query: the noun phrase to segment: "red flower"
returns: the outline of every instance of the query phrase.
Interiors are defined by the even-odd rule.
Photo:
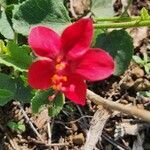
[[[29,35],[28,42],[30,46],[39,59],[30,66],[28,74],[28,81],[31,86],[36,89],[47,89],[51,87],[55,90],[62,91],[65,95],[69,99],[78,104],[84,105],[86,98],[86,91],[87,87],[85,81],[86,80],[92,81],[101,80],[106,78],[110,76],[114,71],[114,62],[111,56],[106,52],[101,49],[95,48],[90,48],[90,46],[93,34],[93,28],[91,19],[82,19],[67,27],[64,31],[60,37],[56,32],[55,33],[52,29],[42,26],[33,27]]]

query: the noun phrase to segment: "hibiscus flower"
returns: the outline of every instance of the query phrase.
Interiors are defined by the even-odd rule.
[[[32,88],[45,90],[46,89],[53,88],[54,90],[63,92],[67,98],[78,104],[84,105],[86,100],[86,91],[87,87],[85,81],[85,80],[92,81],[102,80],[108,77],[113,74],[114,70],[114,62],[111,56],[105,51],[101,49],[97,48],[90,48],[91,43],[93,35],[93,25],[91,19],[80,19],[80,20],[72,24],[66,28],[60,36],[56,32],[49,28],[44,26],[37,26],[32,28],[29,35],[28,40],[29,45],[32,49],[34,53],[38,58],[29,68],[28,75],[28,82]]]

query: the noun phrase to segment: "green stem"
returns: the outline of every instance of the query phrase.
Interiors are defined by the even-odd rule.
[[[146,20],[142,21],[138,20],[134,20],[136,21],[126,22],[113,23],[103,24],[105,23],[100,23],[94,24],[94,27],[97,28],[103,29],[106,28],[104,29],[111,28],[126,28],[135,27],[139,27],[150,26],[150,20]]]
[[[18,32],[17,34],[14,30],[14,40],[16,43],[17,45],[18,43]]]
[[[140,16],[128,17],[122,17],[118,16],[120,17],[116,17],[104,18],[94,18],[95,23],[96,22],[100,22],[107,21],[114,22],[127,21],[132,21],[139,20],[142,18]]]

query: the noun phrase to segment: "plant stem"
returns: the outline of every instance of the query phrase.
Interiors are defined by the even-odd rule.
[[[103,23],[104,24],[97,23],[99,24],[94,24],[94,27],[97,28],[102,28],[100,29],[106,28],[104,29],[111,28],[126,28],[135,27],[139,27],[150,26],[150,20],[139,21],[135,20],[136,21],[126,22],[112,23],[105,24]]]
[[[14,30],[14,40],[16,43],[17,45],[18,43],[18,32],[17,34]]]
[[[105,99],[89,90],[87,90],[87,98],[90,100],[94,103],[98,105],[101,105],[105,107],[106,109],[115,110],[131,115],[133,115],[139,118],[140,118],[145,121],[150,122],[150,111],[144,110],[145,109],[140,109],[135,106],[128,106],[118,103]]]
[[[142,18],[139,16],[127,17],[123,17],[117,16],[119,17],[115,17],[103,18],[94,18],[94,21],[97,22],[110,21],[118,22],[123,21],[132,21],[139,20]]]

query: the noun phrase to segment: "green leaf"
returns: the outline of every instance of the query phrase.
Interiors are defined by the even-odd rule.
[[[13,122],[14,121],[9,121],[7,124],[7,126],[13,130],[17,130],[17,123]]]
[[[24,45],[23,46],[19,46],[12,41],[10,41],[9,43],[8,41],[7,47],[9,55],[8,54],[4,55],[0,55],[0,63],[5,65],[9,67],[13,67],[16,70],[22,71],[26,71],[26,70],[32,62],[32,56],[30,54],[30,48],[28,46]]]
[[[147,74],[150,74],[150,63],[144,65],[144,69]]]
[[[68,113],[73,112],[75,112],[75,108],[69,105],[65,105],[63,109],[64,111]]]
[[[11,101],[14,96],[14,92],[13,94],[10,90],[4,89],[0,89],[0,106],[4,106],[6,104],[10,101]]]
[[[34,97],[33,97],[31,101],[32,107],[32,112],[34,113],[38,113],[41,107],[45,105],[50,103],[50,100],[49,102],[48,97],[52,95],[53,94],[53,90],[51,88],[50,90],[38,91],[36,92]]]
[[[4,4],[2,5],[5,6],[13,4],[17,4],[19,0],[0,0],[0,4]]]
[[[141,18],[143,20],[149,20],[150,18],[150,16],[147,9],[143,7],[140,12]]]
[[[144,61],[138,56],[135,55],[132,57],[134,61],[138,64],[142,65],[143,66],[144,65]]]
[[[20,68],[15,65],[11,62],[8,61],[10,60],[4,60],[8,58],[3,55],[0,55],[0,64],[3,64],[9,67],[12,67],[16,70],[18,70],[22,72],[27,70],[25,70]]]
[[[18,128],[19,132],[22,132],[20,133],[25,132],[26,128],[24,124],[20,123],[18,123]]]
[[[5,53],[9,52],[8,51],[7,47],[5,45],[3,40],[0,40],[0,54]]]
[[[138,93],[142,96],[146,97],[150,97],[150,91],[141,91]]]
[[[93,47],[96,43],[97,38],[101,35],[100,34],[104,33],[104,30],[100,29],[95,29],[94,32],[94,37],[92,41],[92,45]]]
[[[146,97],[150,97],[150,92],[146,91],[146,95],[145,93]]]
[[[2,106],[6,104],[13,99],[17,100],[23,103],[28,103],[30,100],[32,96],[32,91],[29,87],[25,87],[23,82],[20,78],[16,79],[14,79],[9,76],[5,74],[0,73],[0,89],[5,91],[8,92],[8,98],[6,95],[5,98],[0,96],[0,105]]]
[[[0,14],[0,32],[5,38],[10,39],[14,39],[14,33],[8,21],[6,16],[5,11],[1,11]]]
[[[25,132],[26,128],[24,124],[17,122],[19,123],[17,123],[13,121],[9,121],[7,124],[8,127],[14,131],[15,131],[19,133]]]
[[[94,47],[98,47],[103,49],[110,53],[114,59],[115,61],[115,65],[116,69],[115,71],[115,75],[119,75],[125,72],[128,67],[129,64],[132,58],[133,52],[133,43],[132,39],[128,34],[126,31],[122,30],[115,30],[109,33],[105,33],[101,34],[100,35],[97,39],[96,43]]]
[[[143,59],[145,63],[148,63],[149,59],[148,55],[145,51],[143,54]]]
[[[52,105],[50,109],[49,107],[49,115],[50,117],[54,117],[58,115],[62,109],[64,104],[65,99],[64,94],[60,93],[59,92],[53,101],[53,104]]]
[[[0,96],[1,94],[0,99],[0,106],[3,106],[13,99],[15,94],[15,84],[11,78],[7,75],[0,73],[0,90],[1,88],[0,92],[1,90]],[[4,94],[1,93],[4,92]],[[6,95],[7,93],[8,95],[8,96]]]
[[[24,35],[28,35],[29,31],[30,28],[37,25],[43,25],[48,26],[52,28],[56,31],[62,31],[69,23],[70,25],[70,19],[67,11],[63,4],[62,0],[27,0],[20,5],[15,6],[13,18],[13,27],[15,30],[15,31]]]
[[[112,0],[92,0],[92,5],[91,10],[96,17],[109,17],[113,16],[114,12],[113,9]]]
[[[7,98],[11,98],[15,95],[10,91],[5,89],[0,89],[0,99],[4,99],[2,98],[6,99]]]
[[[5,89],[11,91],[13,93],[17,92],[16,91],[16,86],[14,80],[9,76],[5,74],[1,73],[0,74],[0,89]]]
[[[10,61],[11,61],[17,66],[23,69],[27,69],[32,62],[32,58],[30,54],[30,48],[28,46],[24,45],[19,47],[16,43],[12,42],[9,42],[7,46],[10,53]]]
[[[22,103],[30,103],[31,101],[32,95],[33,97],[32,93],[32,89],[28,86],[26,86],[24,82],[19,78],[15,79],[14,80],[16,86],[16,90],[15,94],[14,99],[20,101]]]

